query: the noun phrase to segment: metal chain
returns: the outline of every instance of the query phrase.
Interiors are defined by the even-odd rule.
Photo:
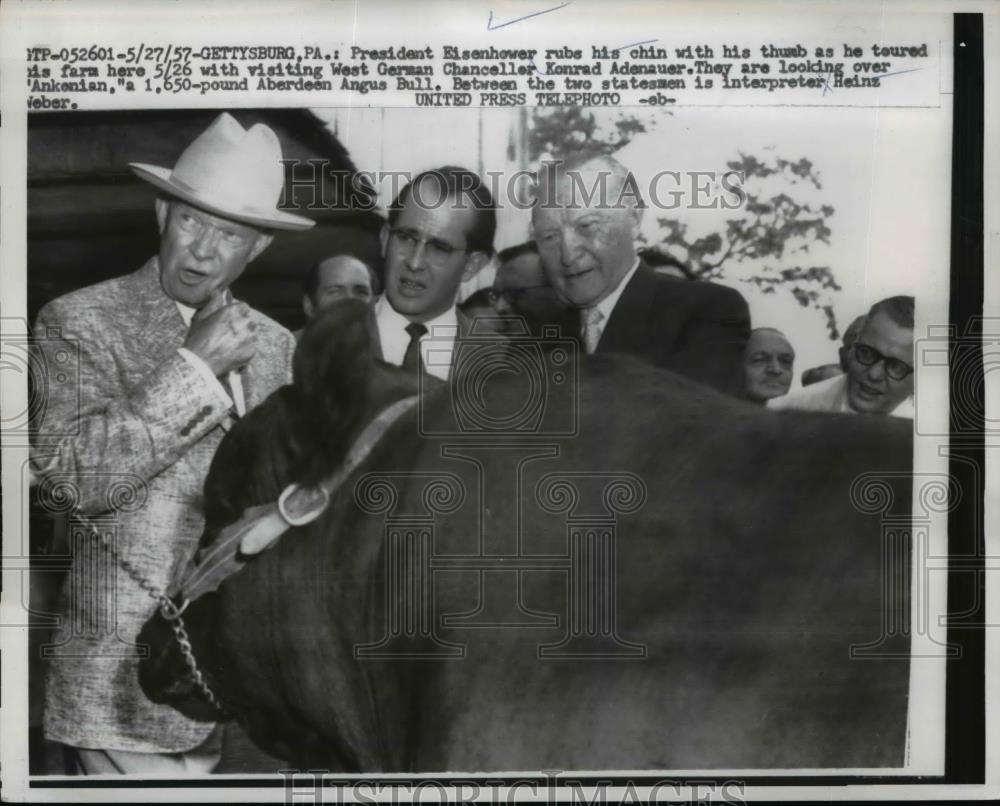
[[[71,513],[74,518],[86,525],[91,535],[101,541],[112,555],[117,563],[139,587],[143,589],[157,604],[162,617],[170,623],[176,640],[194,683],[199,691],[216,710],[225,715],[227,712],[209,686],[197,663],[190,640],[181,615],[190,603],[186,601],[179,607],[167,596],[157,588],[132,563],[120,556],[110,540],[100,533],[95,525],[76,507]]]

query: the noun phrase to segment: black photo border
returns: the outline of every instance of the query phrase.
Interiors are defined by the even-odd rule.
[[[583,786],[640,787],[666,782],[678,785],[720,785],[737,781],[750,786],[833,787],[867,785],[890,786],[984,784],[986,772],[985,689],[985,542],[984,519],[985,469],[985,393],[983,371],[984,239],[984,18],[982,13],[957,13],[953,15],[954,54],[949,325],[949,475],[963,495],[948,517],[948,609],[949,617],[946,640],[962,650],[946,662],[945,770],[942,776],[870,775],[703,775],[693,776],[638,774],[633,776],[567,773],[558,775],[556,786],[578,783]],[[29,789],[75,789],[282,788],[289,785],[284,778],[114,779],[95,780],[83,777],[54,780],[44,777],[30,777]],[[536,786],[540,792],[553,785],[552,777],[530,775],[410,777],[363,775],[323,778],[326,790],[344,786],[369,786],[373,792],[435,780],[445,786],[474,785],[488,793],[503,785]]]

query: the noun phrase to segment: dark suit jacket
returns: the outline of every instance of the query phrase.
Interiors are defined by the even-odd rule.
[[[744,352],[750,330],[750,319],[747,303],[736,290],[708,282],[687,280],[657,273],[645,263],[641,263],[619,298],[603,331],[595,353],[627,353],[660,367],[671,370],[724,392],[736,395],[741,393]]]

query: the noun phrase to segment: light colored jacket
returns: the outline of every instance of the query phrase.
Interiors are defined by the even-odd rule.
[[[119,557],[133,564],[158,590],[164,590],[194,552],[203,527],[202,488],[213,454],[234,419],[221,394],[178,352],[187,330],[177,305],[160,289],[158,261],[154,257],[135,273],[73,292],[44,306],[36,323],[37,359],[45,361],[38,390],[37,434],[32,453],[33,469],[40,479],[39,498],[50,510],[70,512],[75,506],[111,540]],[[145,651],[134,643],[140,629],[156,608],[155,602],[90,535],[85,523],[70,517],[71,568],[63,592],[63,612],[54,642],[44,652],[50,659],[44,723],[46,737],[78,747],[166,753],[189,750],[203,741],[214,726],[189,720],[170,708],[149,702],[138,685],[137,664]],[[290,380],[294,340],[288,330],[254,310],[256,354],[241,374],[248,409]]]

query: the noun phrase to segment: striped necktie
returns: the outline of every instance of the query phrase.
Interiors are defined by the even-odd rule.
[[[601,329],[600,324],[604,318],[604,314],[596,307],[585,308],[581,311],[582,335],[586,354],[590,355],[594,353],[597,347],[601,334]]]

